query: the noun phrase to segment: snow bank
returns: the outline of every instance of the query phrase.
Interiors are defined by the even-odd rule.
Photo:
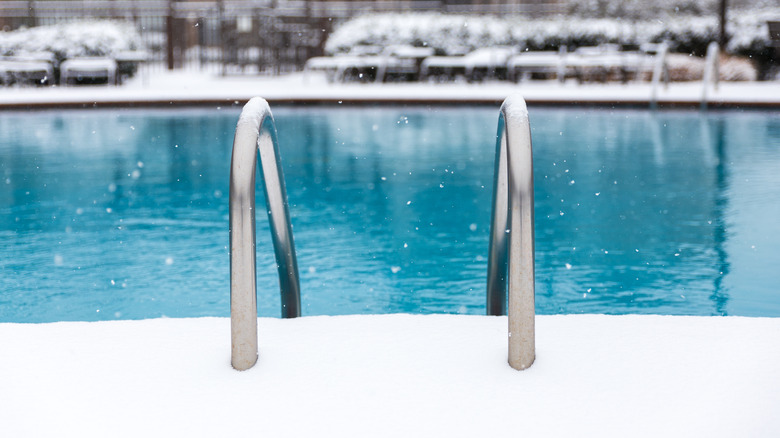
[[[226,78],[202,72],[182,71],[155,71],[154,75],[147,74],[142,70],[140,75],[119,87],[85,87],[9,88],[0,93],[0,108],[55,107],[87,107],[165,105],[213,105],[215,109],[239,105],[256,96],[262,96],[270,102],[272,107],[281,103],[329,103],[333,105],[344,103],[373,103],[380,105],[400,102],[438,104],[445,102],[494,104],[497,112],[502,101],[511,94],[521,92],[529,105],[546,103],[587,104],[647,105],[653,95],[651,83],[611,84],[583,84],[542,81],[517,84],[506,82],[493,82],[478,84],[453,83],[441,84],[415,83],[359,84],[329,84],[324,75],[302,73],[273,77],[238,76]],[[711,103],[742,107],[756,106],[777,108],[780,104],[780,90],[774,82],[725,82],[709,94]],[[656,92],[659,105],[676,105],[698,107],[702,93],[701,82],[671,83],[668,88],[662,87]]]
[[[259,319],[260,357],[256,367],[242,373],[231,369],[229,319],[168,319],[90,323],[0,324],[0,421],[5,436],[224,436],[246,434],[280,437],[287,436],[648,436],[767,437],[780,435],[780,373],[780,319],[748,318],[579,315],[537,317],[537,361],[528,371],[516,372],[507,365],[506,317],[435,315],[359,316]]]

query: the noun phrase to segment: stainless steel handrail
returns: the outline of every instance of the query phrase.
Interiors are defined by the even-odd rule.
[[[231,309],[231,363],[236,370],[250,369],[257,361],[256,252],[255,201],[255,187],[258,152],[260,157],[260,167],[278,271],[282,302],[282,316],[288,318],[300,316],[300,288],[296,256],[274,121],[268,103],[262,98],[253,98],[244,107],[236,126],[231,163],[229,203],[230,225]]]
[[[651,79],[651,90],[650,105],[652,109],[656,108],[658,104],[659,88],[662,79],[664,82],[664,87],[668,89],[669,83],[669,75],[667,62],[668,46],[667,42],[663,42],[658,45],[655,57],[655,62]]]
[[[717,42],[713,41],[708,44],[706,55],[702,81],[702,94],[700,102],[701,109],[706,110],[710,99],[709,90],[710,85],[712,85],[714,91],[718,91],[719,79],[719,64],[720,48]]]
[[[526,103],[520,95],[514,95],[507,98],[501,106],[498,124],[491,226],[489,246],[487,290],[487,314],[492,315],[502,315],[506,313],[507,285],[509,290],[508,307],[508,362],[514,368],[520,370],[530,367],[535,360],[534,216],[533,159],[529,118]]]

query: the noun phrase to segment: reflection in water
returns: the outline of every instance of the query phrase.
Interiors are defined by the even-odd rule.
[[[532,109],[531,118],[535,150],[537,305],[539,313],[624,313],[780,315],[780,297],[766,293],[760,300],[750,293],[772,288],[762,264],[776,263],[778,255],[743,236],[762,235],[769,243],[779,233],[771,214],[746,213],[755,205],[780,205],[779,187],[780,135],[775,114],[622,111]],[[221,315],[228,313],[227,197],[230,147],[238,111],[142,111],[8,113],[0,121],[0,316],[0,321],[31,321]],[[303,314],[418,312],[484,313],[486,260],[497,110],[406,107],[383,108],[276,108],[275,113],[300,266]],[[257,223],[259,314],[277,316],[279,305],[276,271],[266,220]],[[751,198],[744,183],[756,174],[763,178],[761,197]]]
[[[716,158],[715,171],[714,227],[714,248],[716,255],[716,264],[719,268],[714,280],[713,290],[711,296],[716,314],[727,315],[728,290],[723,287],[723,280],[729,273],[728,255],[724,247],[727,237],[726,211],[728,206],[728,158],[726,152],[726,135],[724,118],[714,120],[716,131],[713,144]]]

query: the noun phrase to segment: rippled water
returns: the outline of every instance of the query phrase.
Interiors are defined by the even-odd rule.
[[[780,112],[700,112],[530,108],[535,151],[537,307],[539,313],[658,313],[663,314],[780,316]],[[23,322],[229,315],[228,194],[229,157],[238,109],[165,111],[121,110],[2,113],[0,128],[0,321]],[[406,312],[484,313],[488,233],[497,109],[400,107],[383,108],[275,108],[300,268],[304,315]],[[258,215],[258,299],[260,315],[279,316],[278,286],[266,218]]]

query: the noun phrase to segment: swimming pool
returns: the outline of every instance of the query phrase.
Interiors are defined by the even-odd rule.
[[[576,313],[780,316],[780,249],[780,112],[701,112],[530,108],[535,150],[537,313]],[[229,315],[228,184],[230,149],[239,109],[144,110],[6,112],[0,123],[0,322],[28,322]],[[303,315],[408,312],[484,313],[487,249],[497,108],[394,107],[274,108],[299,259]],[[258,303],[260,315],[279,316],[278,284],[266,217],[258,215]]]

